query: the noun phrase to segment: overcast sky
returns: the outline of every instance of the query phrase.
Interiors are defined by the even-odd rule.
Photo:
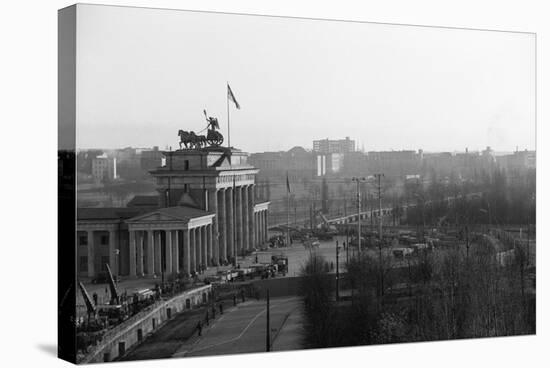
[[[287,150],[296,145],[311,148],[313,139],[350,137],[366,150],[422,149],[430,151],[478,150],[489,146],[500,152],[535,147],[535,38],[532,34],[480,31],[204,13],[150,9],[79,5],[77,23],[77,148],[178,147],[178,129],[200,131],[206,126],[202,110],[218,118],[227,143],[226,81],[230,84],[242,109],[231,107],[231,145],[249,152]]]

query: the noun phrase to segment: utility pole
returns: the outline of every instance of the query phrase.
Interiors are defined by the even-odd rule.
[[[336,240],[336,302],[340,301],[339,300],[339,251],[338,240]]]
[[[382,241],[382,211],[382,206],[381,185],[381,178],[385,175],[382,173],[376,173],[378,174],[374,174],[374,175],[378,182],[377,185],[378,190],[379,208],[379,236],[380,241]]]
[[[361,204],[360,183],[366,181],[366,178],[362,177],[354,177],[353,176],[352,181],[356,182],[357,186],[357,218],[358,226],[357,230],[358,248],[358,254],[361,254]]]
[[[270,325],[270,302],[269,289],[267,289],[266,292],[266,317],[267,315],[266,322],[266,352],[269,352],[271,347]]]
[[[346,240],[345,244],[346,256],[346,267],[348,266],[349,262],[349,249],[348,232],[348,228],[346,225]]]
[[[383,244],[382,223],[382,207],[381,184],[381,178],[385,175],[382,173],[373,174],[378,181],[377,185],[378,187],[378,192],[379,206],[378,210],[379,240],[379,260],[380,266],[379,264],[380,271],[379,269],[380,275],[379,273],[380,285],[380,295],[384,295],[384,274],[382,262],[382,248]]]

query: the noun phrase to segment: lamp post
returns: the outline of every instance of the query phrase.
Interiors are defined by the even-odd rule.
[[[379,228],[379,238],[381,243],[383,238],[382,227],[382,205],[381,184],[381,178],[385,176],[384,175],[383,173],[376,173],[378,174],[374,174],[374,175],[378,182],[377,186],[378,190],[378,197],[379,203],[378,216],[379,224],[378,222]]]
[[[356,193],[357,199],[357,229],[358,249],[358,253],[361,254],[361,200],[360,187],[360,183],[366,181],[366,177],[354,177],[353,176],[352,181],[356,182],[357,194]]]
[[[267,289],[266,292],[266,350],[268,353],[271,349],[271,344],[270,323],[270,300],[269,289]]]
[[[340,301],[339,300],[339,251],[338,240],[336,240],[336,302]]]

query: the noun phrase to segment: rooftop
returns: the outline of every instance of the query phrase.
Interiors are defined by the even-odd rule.
[[[160,214],[186,221],[192,219],[214,214],[214,213],[194,208],[181,206],[176,207],[160,208],[156,207],[128,208],[78,208],[77,213],[78,220],[101,220],[105,221],[112,220],[126,220],[150,214]]]

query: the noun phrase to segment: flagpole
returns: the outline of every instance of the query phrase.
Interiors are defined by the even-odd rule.
[[[229,149],[231,147],[230,140],[230,121],[229,102],[229,85],[227,81],[226,93],[227,111],[227,120],[228,138],[228,145]]]

